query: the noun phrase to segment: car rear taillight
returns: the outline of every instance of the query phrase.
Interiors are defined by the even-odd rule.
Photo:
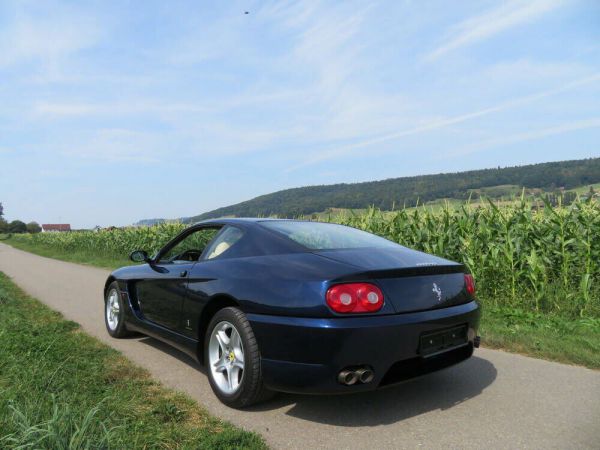
[[[384,299],[383,294],[377,286],[369,283],[347,283],[335,285],[329,288],[326,295],[326,299],[327,303],[333,311],[340,313],[365,313],[378,311],[382,308]]]
[[[465,285],[467,292],[472,296],[476,295],[475,294],[475,283],[472,275],[470,274],[465,274],[464,278],[465,280]]]

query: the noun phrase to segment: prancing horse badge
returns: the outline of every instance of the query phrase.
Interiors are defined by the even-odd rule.
[[[438,302],[441,302],[442,300],[442,292],[441,290],[436,283],[433,283],[432,293],[433,291],[437,296]]]

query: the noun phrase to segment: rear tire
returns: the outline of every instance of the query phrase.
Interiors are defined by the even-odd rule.
[[[120,294],[120,290],[117,282],[113,281],[109,286],[106,292],[104,310],[105,323],[107,331],[112,337],[119,338],[130,336],[131,334],[127,329],[125,323],[125,306]]]
[[[211,388],[220,401],[233,408],[244,408],[272,397],[275,394],[264,386],[261,369],[261,358],[257,342],[249,322],[242,311],[234,307],[227,307],[218,311],[209,323],[204,342],[204,359]]]

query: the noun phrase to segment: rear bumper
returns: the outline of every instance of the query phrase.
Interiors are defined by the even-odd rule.
[[[261,352],[263,376],[266,386],[274,390],[298,393],[345,393],[371,390],[452,365],[471,356],[479,323],[480,311],[478,304],[474,301],[466,304],[430,311],[381,316],[336,318],[303,318],[249,314],[248,317],[258,341]],[[465,345],[424,359],[419,353],[420,336],[424,333],[445,329],[464,324],[468,327],[468,341]],[[371,383],[348,386],[339,383],[337,379],[338,372],[348,367],[369,365],[376,375]]]

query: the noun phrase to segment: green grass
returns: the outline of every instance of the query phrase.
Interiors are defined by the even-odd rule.
[[[589,191],[591,185],[596,193],[600,192],[600,183],[596,183],[594,184],[590,184],[572,189],[572,191],[574,191],[580,195],[587,194]]]
[[[495,348],[560,362],[580,365],[595,369],[600,369],[600,319],[589,318],[581,319],[566,318],[558,315],[551,315],[528,312],[519,309],[495,308],[483,308],[483,313],[480,331],[483,347]]]
[[[485,207],[489,206],[487,198],[491,199],[497,204],[510,203],[512,200],[520,198],[523,192],[523,187],[516,185],[498,185],[468,190],[479,197],[474,195],[470,201],[471,205]],[[420,210],[425,209],[437,213],[448,207],[452,209],[458,209],[465,204],[465,200],[457,198],[448,197],[446,198],[439,198],[425,202],[420,202],[419,206],[406,207],[405,209],[409,211]],[[348,215],[352,214],[360,216],[368,212],[368,208],[359,208],[355,209],[345,208],[329,208],[324,211],[304,215],[303,217],[309,219],[313,217],[320,220],[327,220],[328,217],[334,217],[340,215]],[[576,193],[579,195],[586,195],[589,191],[590,186],[593,186],[595,192],[600,192],[600,183],[590,184],[570,189],[567,191]],[[552,192],[545,192],[540,189],[525,189],[525,197],[529,199],[535,199],[540,201],[543,196]],[[403,205],[397,204],[395,209],[401,209]],[[393,211],[383,211],[384,214],[391,214]]]
[[[187,397],[164,387],[150,377],[146,371],[134,365],[119,353],[82,332],[76,323],[63,319],[61,315],[24,294],[4,274],[0,274],[0,448],[65,449],[93,449],[140,448],[149,449],[200,448],[209,449],[266,448],[262,438],[253,433],[247,432],[212,417],[196,403]]]
[[[19,249],[24,250],[42,256],[81,264],[99,267],[112,270],[119,267],[135,264],[126,258],[117,258],[110,256],[102,255],[87,251],[69,250],[63,250],[59,248],[41,245],[30,241],[16,239],[12,236],[0,241]]]

